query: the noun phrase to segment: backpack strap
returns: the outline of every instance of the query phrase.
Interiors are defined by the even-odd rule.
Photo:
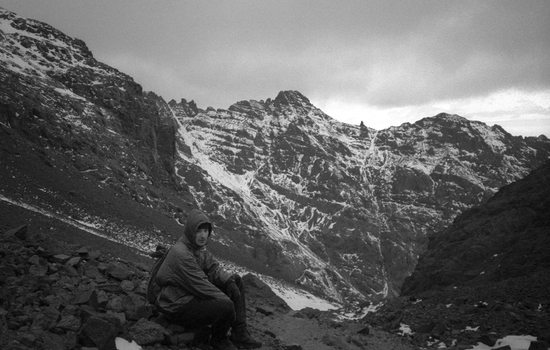
[[[165,247],[157,246],[156,252],[152,253],[151,256],[158,257],[152,268],[150,276],[148,283],[147,288],[146,298],[149,303],[156,306],[157,302],[158,296],[162,288],[157,284],[156,280],[156,276],[158,272],[170,250]]]

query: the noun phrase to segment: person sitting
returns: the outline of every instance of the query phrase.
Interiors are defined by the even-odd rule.
[[[196,328],[211,326],[211,337],[210,344],[215,349],[231,350],[236,347],[249,349],[259,348],[262,344],[251,337],[247,327],[244,285],[240,276],[236,274],[232,275],[225,271],[206,248],[208,242],[212,234],[213,225],[206,215],[198,210],[194,210],[189,213],[182,236],[166,253],[153,268],[148,287],[148,292],[153,294],[152,298],[148,297],[161,313],[165,314],[169,320],[180,324],[185,327]],[[231,338],[227,336],[231,329]]]

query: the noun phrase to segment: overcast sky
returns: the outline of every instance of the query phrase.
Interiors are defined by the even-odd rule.
[[[0,6],[24,16],[44,21],[71,36],[83,39],[98,59],[130,75],[147,90],[155,91],[167,100],[194,99],[200,107],[226,108],[240,100],[274,98],[280,90],[298,90],[329,115],[341,121],[357,124],[362,120],[367,126],[380,129],[444,112],[457,114],[492,125],[499,124],[514,135],[550,135],[550,0],[496,1],[408,1],[311,1],[289,0],[263,1],[257,0],[241,1],[49,0],[0,0]]]

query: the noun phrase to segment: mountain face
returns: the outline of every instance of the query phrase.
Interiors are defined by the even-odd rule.
[[[416,268],[412,275],[406,279],[402,287],[402,296],[388,301],[377,312],[366,315],[364,321],[370,325],[376,325],[388,330],[397,328],[401,324],[407,324],[413,333],[413,341],[418,348],[426,347],[427,339],[433,344],[434,340],[458,348],[471,348],[465,345],[478,342],[493,345],[496,339],[511,334],[527,334],[535,336],[541,344],[531,344],[529,348],[547,349],[549,340],[548,327],[550,319],[550,160],[526,177],[501,188],[494,196],[484,203],[467,210],[457,217],[451,225],[442,231],[430,236],[427,250],[421,254]]]
[[[113,229],[112,221],[135,227],[127,241],[146,250],[160,242],[168,244],[178,237],[180,226],[165,221],[183,220],[191,207],[199,207],[210,215],[216,226],[212,247],[219,256],[259,272],[292,281],[342,303],[396,295],[406,277],[413,271],[418,256],[425,248],[428,234],[442,230],[462,211],[485,201],[501,187],[524,176],[544,162],[550,155],[550,143],[546,137],[526,138],[512,136],[498,126],[492,127],[454,115],[443,114],[383,130],[341,123],[326,115],[298,91],[281,91],[274,99],[238,102],[226,109],[198,108],[193,101],[166,102],[160,97],[145,91],[127,75],[95,60],[83,42],[69,37],[46,24],[23,18],[0,8],[0,78],[0,130],[2,134],[2,162],[10,166],[1,173],[0,195],[79,217],[95,217],[95,225],[115,239],[128,230]],[[26,159],[34,158],[44,171],[32,173]],[[77,204],[95,203],[74,214]],[[60,181],[48,183],[42,176],[46,173]],[[65,190],[66,184],[78,182],[77,190]],[[77,195],[85,187],[89,200]],[[34,176],[34,181],[14,181]]]
[[[403,294],[416,294],[430,290],[451,286],[472,285],[486,285],[516,278],[533,278],[537,275],[549,276],[550,262],[550,161],[523,179],[504,187],[493,197],[482,205],[468,210],[456,218],[452,225],[442,232],[430,238],[427,250],[421,257],[415,271],[403,284]],[[535,283],[527,283],[531,289]]]
[[[266,267],[310,287],[332,292],[331,296],[338,300],[350,298],[357,292],[370,296],[396,294],[403,280],[414,268],[418,254],[423,250],[427,234],[442,229],[460,212],[489,198],[503,185],[522,177],[548,157],[548,140],[513,137],[498,126],[492,127],[457,116],[444,114],[380,131],[337,122],[312,105],[308,99],[296,91],[287,91],[265,101],[241,101],[224,110],[190,108],[185,101],[169,103],[180,125],[180,158],[206,171],[206,182],[194,183],[187,176],[187,166],[175,166],[201,206],[217,213],[216,221],[224,223],[237,247],[244,247],[242,256],[251,256],[264,262]],[[279,249],[267,250],[266,241],[278,241]]]
[[[0,53],[3,63],[0,72],[2,83],[1,100],[2,118],[0,122],[6,126],[24,132],[26,138],[45,149],[52,148],[58,151],[75,152],[75,164],[82,170],[94,168],[106,178],[109,171],[102,168],[114,168],[130,181],[151,175],[154,179],[165,180],[170,178],[175,154],[174,139],[175,123],[165,102],[159,97],[151,93],[144,93],[140,85],[135,83],[132,78],[94,59],[84,42],[69,37],[46,24],[18,17],[13,13],[1,9]]]

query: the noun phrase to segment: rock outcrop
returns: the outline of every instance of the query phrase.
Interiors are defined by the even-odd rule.
[[[411,328],[413,340],[419,345],[443,342],[448,346],[479,341],[492,346],[495,339],[512,334],[528,334],[536,337],[548,347],[550,336],[547,326],[550,322],[550,201],[550,161],[522,179],[504,187],[484,204],[468,210],[456,218],[450,227],[430,237],[427,251],[421,256],[414,272],[403,284],[403,297],[388,302],[377,313],[366,317],[365,321],[382,327],[388,330],[398,330],[404,323]],[[488,338],[494,338],[491,345]]]
[[[403,284],[403,294],[408,295],[421,293],[425,291],[451,286],[472,286],[490,284],[520,277],[524,278],[545,273],[550,275],[550,193],[550,161],[525,178],[504,187],[493,197],[484,204],[468,210],[456,218],[451,226],[442,232],[434,235],[430,238],[427,251],[422,255],[414,272]]]

